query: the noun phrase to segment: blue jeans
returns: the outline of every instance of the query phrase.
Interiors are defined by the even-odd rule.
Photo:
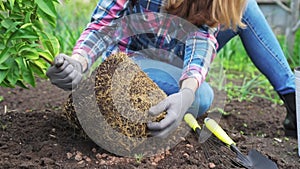
[[[225,30],[218,33],[217,39],[219,43],[219,50],[232,38],[237,35],[239,35],[246,50],[253,63],[267,78],[279,94],[287,94],[295,91],[294,75],[289,66],[281,48],[275,36],[255,0],[249,0],[242,20],[248,26],[244,29],[238,29],[237,33],[232,30]],[[182,70],[179,68],[163,62],[142,58],[134,59],[134,60],[165,93],[169,95],[173,93],[178,92],[179,88],[178,84],[178,80],[181,76]],[[189,111],[193,113],[196,116],[200,116],[208,110],[212,103],[214,96],[213,91],[209,84],[208,85],[205,81],[199,88],[196,93],[195,100]]]
[[[237,33],[231,30],[227,30],[219,32],[217,39],[219,43],[219,50],[232,38],[238,34],[241,39],[243,44],[248,55],[254,64],[266,77],[270,82],[274,88],[278,93],[283,95],[288,93],[295,92],[294,74],[290,68],[288,63],[278,42],[275,36],[258,6],[256,0],[248,0],[248,4],[242,19],[243,23],[247,25],[247,29],[238,29]]]
[[[133,61],[159,86],[167,95],[170,95],[179,91],[179,80],[181,76],[182,72],[182,69],[172,65],[159,61],[150,59],[143,57],[138,56],[136,57],[132,57]],[[191,113],[196,117],[203,115],[209,108],[211,105],[213,101],[214,95],[213,90],[208,83],[204,82],[203,82],[196,92],[195,95],[195,100],[192,105],[188,111],[189,112]]]

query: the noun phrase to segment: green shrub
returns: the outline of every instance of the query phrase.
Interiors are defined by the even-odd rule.
[[[53,30],[56,26],[56,17],[57,15],[55,5],[59,1],[55,0],[2,0],[0,3],[0,75],[0,86],[7,87],[11,87],[20,86],[26,88],[30,85],[35,87],[35,77],[38,76],[42,78],[46,78],[45,74],[46,70],[53,59],[53,57],[59,53],[59,44],[55,36],[45,32],[45,27],[51,27]]]

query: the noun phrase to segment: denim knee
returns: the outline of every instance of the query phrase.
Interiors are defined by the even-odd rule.
[[[143,70],[160,88],[161,89],[168,95],[170,95],[178,92],[179,91],[179,87],[178,83],[174,77],[169,73],[168,73],[163,70],[156,68],[148,68]]]
[[[214,93],[213,90],[209,84],[205,82],[203,82],[196,92],[195,97],[195,99],[192,105],[189,109],[188,112],[193,114],[195,117],[199,117],[201,116],[209,109],[213,102],[214,97]]]

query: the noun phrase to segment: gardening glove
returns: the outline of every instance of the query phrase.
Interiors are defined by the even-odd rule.
[[[163,112],[164,111],[168,112],[167,113],[164,119],[159,122],[150,122],[146,125],[150,131],[152,136],[156,137],[165,138],[173,131],[179,126],[184,116],[188,109],[192,104],[194,100],[195,95],[192,89],[187,88],[183,88],[177,93],[171,95],[156,105],[154,106],[149,109],[149,114],[155,116]]]
[[[64,90],[71,90],[77,86],[81,80],[82,78],[82,66],[80,62],[64,54],[60,54],[54,58],[54,64],[50,67],[46,73],[46,74],[49,78],[52,84],[53,84]]]

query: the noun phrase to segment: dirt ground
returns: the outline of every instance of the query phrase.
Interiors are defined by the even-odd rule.
[[[0,88],[0,95],[5,98],[0,104],[0,169],[13,168],[31,169],[36,168],[128,168],[159,168],[163,169],[168,168],[189,168],[193,169],[200,168],[234,168],[230,165],[229,152],[225,151],[226,147],[224,146],[220,148],[216,145],[205,144],[200,144],[192,131],[176,146],[162,154],[151,157],[144,157],[128,158],[116,156],[102,149],[94,143],[88,138],[81,136],[77,130],[73,128],[62,115],[62,105],[66,100],[69,93],[61,90],[53,86],[47,80],[38,80],[37,87],[29,90],[18,88],[12,89]],[[221,125],[224,129],[228,131],[243,153],[247,153],[250,149],[256,149],[263,154],[276,162],[281,169],[293,169],[300,168],[300,159],[297,153],[297,139],[289,138],[284,137],[282,122],[284,118],[285,110],[283,106],[273,104],[267,100],[259,98],[255,98],[250,102],[241,102],[233,101],[226,104],[225,111],[230,112],[230,115],[222,118]]]

